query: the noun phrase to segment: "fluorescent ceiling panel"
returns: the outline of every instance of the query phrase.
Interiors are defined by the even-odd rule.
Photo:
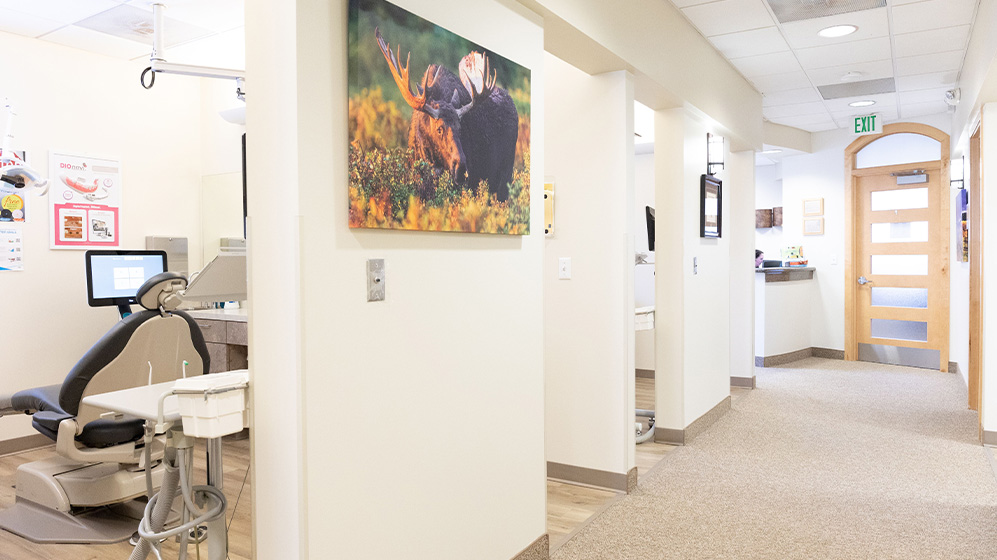
[[[819,18],[841,14],[879,8],[886,6],[886,0],[768,0],[769,5],[779,21],[783,23]]]
[[[152,45],[153,29],[152,13],[134,6],[123,4],[80,21],[76,23],[77,26],[148,45]],[[212,31],[167,17],[164,22],[165,39],[164,43],[168,46],[180,44],[213,34]]]
[[[851,97],[867,96],[873,94],[877,94],[890,93],[896,91],[896,85],[893,78],[880,79],[836,84],[816,86],[824,99],[835,99]]]

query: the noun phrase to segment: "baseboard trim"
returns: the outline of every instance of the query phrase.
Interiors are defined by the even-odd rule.
[[[723,400],[690,424],[683,430],[667,429],[656,426],[654,441],[661,443],[667,443],[675,445],[685,445],[693,441],[696,437],[704,432],[712,425],[726,414],[731,408],[731,398],[728,394]]]
[[[730,377],[730,386],[732,387],[747,388],[752,389],[756,388],[756,376],[749,377]]]
[[[762,356],[755,356],[755,367],[776,367],[804,359],[812,357],[827,359],[844,360],[845,356],[843,350],[832,349],[817,347],[811,347],[796,351],[772,356],[760,357]]]
[[[997,432],[989,431],[983,431],[982,438],[982,445],[989,447],[997,447]]]
[[[572,465],[547,461],[547,477],[571,483],[581,484],[623,492],[627,492],[630,486],[630,474],[616,473]]]
[[[958,374],[962,372],[960,372],[959,364],[956,362],[951,362],[950,360],[948,367],[948,372],[950,373],[954,373]]]
[[[635,374],[637,378],[646,378],[655,379],[655,370],[640,369],[636,369]]]
[[[19,437],[4,441],[0,441],[0,456],[11,454],[54,445],[53,440],[41,434],[33,434],[27,436]]]
[[[638,471],[637,467],[633,467],[627,474],[627,484],[626,493],[631,494],[637,489],[638,479]]]
[[[549,560],[550,556],[550,544],[549,535],[545,533],[511,559],[514,560]]]

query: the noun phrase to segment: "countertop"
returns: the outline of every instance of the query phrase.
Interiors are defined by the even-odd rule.
[[[239,322],[248,322],[247,309],[242,308],[230,309],[212,309],[190,310],[185,311],[191,316],[196,319],[211,320],[217,320]]]

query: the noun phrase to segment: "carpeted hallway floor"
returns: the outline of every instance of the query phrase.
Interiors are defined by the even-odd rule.
[[[757,368],[758,388],[734,399],[731,412],[687,446],[675,450],[653,471],[640,480],[638,491],[618,502],[552,555],[555,560],[666,559],[997,559],[997,484],[990,451],[977,442],[977,415],[966,408],[966,388],[960,376],[909,368],[811,358],[780,368]]]

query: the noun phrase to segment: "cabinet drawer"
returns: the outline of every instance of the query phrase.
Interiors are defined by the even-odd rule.
[[[209,373],[215,373],[229,371],[228,358],[228,347],[226,344],[216,343],[207,343],[206,345],[208,350],[210,362],[209,369]]]
[[[226,343],[235,345],[248,346],[248,323],[242,322],[228,321],[226,327],[226,332],[227,334]]]
[[[195,319],[196,322],[200,328],[203,336],[206,342],[211,342],[226,343],[226,322],[224,321],[215,320]]]

